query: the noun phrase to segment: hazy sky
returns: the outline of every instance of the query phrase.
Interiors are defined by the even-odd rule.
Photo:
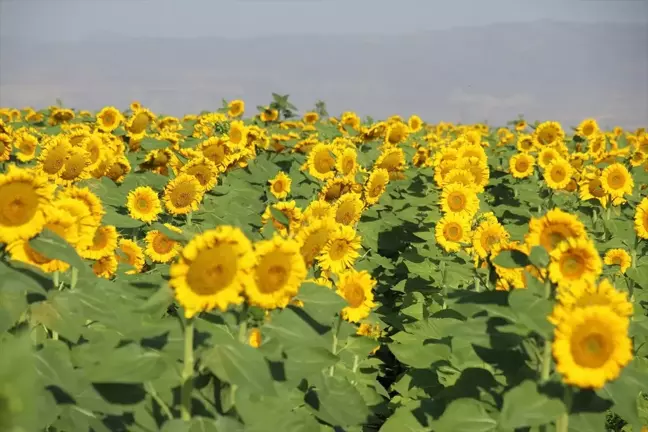
[[[0,0],[0,38],[9,36],[41,40],[74,40],[95,34],[108,32],[134,36],[200,37],[205,36],[249,37],[275,34],[401,33],[503,22],[533,21],[543,19],[586,22],[611,21],[648,21],[648,0],[364,0],[295,0],[291,1],[251,0],[226,1],[222,0]]]

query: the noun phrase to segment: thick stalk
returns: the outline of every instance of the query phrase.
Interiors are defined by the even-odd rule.
[[[190,212],[186,214],[186,224],[187,226],[191,226],[192,224],[192,213]]]
[[[77,268],[76,267],[72,267],[71,272],[71,277],[70,288],[71,290],[75,289],[76,286],[78,281],[78,275],[79,273]]]
[[[194,361],[193,350],[194,328],[194,318],[189,318],[186,322],[184,334],[184,365],[182,373],[181,392],[181,416],[182,420],[187,421],[191,420],[191,400],[193,389],[193,377]]]
[[[59,271],[55,271],[53,274],[53,284],[55,289],[59,289],[60,281],[60,275]]]
[[[564,400],[566,411],[560,416],[558,418],[556,422],[556,432],[568,432],[569,428],[569,414],[571,409],[572,401],[572,396],[573,396],[571,387],[567,387],[565,391]]]
[[[541,371],[540,378],[541,383],[548,381],[550,373],[551,368],[552,356],[552,346],[551,339],[547,338],[544,342],[544,349],[543,354]],[[545,298],[549,299],[551,296],[551,281],[547,278],[545,282]]]
[[[333,333],[332,352],[335,356],[337,354],[338,338],[338,334],[341,326],[342,318],[341,314],[339,314],[334,329]],[[335,364],[333,364],[330,368],[329,374],[331,377],[334,376],[335,370]]]

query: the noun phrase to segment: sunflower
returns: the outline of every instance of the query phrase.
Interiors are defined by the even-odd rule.
[[[377,283],[366,270],[360,271],[351,270],[343,272],[339,275],[339,279],[336,285],[336,293],[345,299],[348,305],[342,309],[341,313],[343,318],[350,322],[358,322],[369,316],[372,308],[376,306],[374,300],[373,289]]]
[[[104,226],[99,226],[94,232],[91,243],[82,248],[79,249],[79,255],[84,258],[93,259],[99,259],[110,255],[114,255],[114,252],[117,246],[118,234],[116,228],[110,225],[106,225]]]
[[[273,179],[269,180],[270,186],[270,191],[276,198],[281,199],[285,198],[290,192],[292,180],[289,176],[282,171],[280,171]]]
[[[384,143],[389,146],[394,146],[406,140],[410,132],[408,125],[404,123],[400,122],[394,122],[388,126],[385,134]]]
[[[307,226],[301,228],[295,237],[300,244],[300,251],[307,267],[310,267],[327,244],[330,236],[336,230],[337,225],[332,218],[324,218],[314,220]]]
[[[405,167],[405,155],[402,148],[390,145],[385,147],[380,155],[377,159],[374,166],[376,168],[383,168],[387,170],[391,180],[403,178],[401,174]]]
[[[329,179],[323,187],[317,198],[331,203],[338,199],[343,195],[350,192],[362,192],[362,185],[356,183],[351,179],[343,177]]]
[[[555,328],[554,339],[552,349],[556,364],[557,371],[563,375],[563,380],[567,384],[583,388],[601,389],[607,381],[616,379],[619,375],[622,368],[632,360],[632,343],[628,335],[629,322],[627,318],[621,317],[614,312],[609,306],[601,306],[598,305],[575,309]]]
[[[285,239],[276,233],[271,240],[258,241],[254,246],[256,260],[256,264],[252,272],[253,283],[245,285],[245,293],[250,304],[266,309],[284,308],[297,293],[301,284],[307,276],[307,272],[303,257],[300,252],[300,245],[298,241],[293,239]]]
[[[644,198],[637,207],[634,216],[634,225],[637,236],[643,239],[648,239],[648,197]]]
[[[524,178],[528,177],[534,173],[535,158],[527,153],[518,153],[510,158],[509,165],[509,170],[514,178]]]
[[[318,143],[311,151],[308,156],[307,165],[309,173],[314,177],[320,180],[326,180],[332,178],[335,173],[335,168],[336,162],[335,160],[332,146],[322,143]]]
[[[174,289],[176,299],[185,310],[185,316],[189,318],[202,311],[207,311],[217,308],[224,311],[231,305],[237,305],[243,302],[242,292],[244,287],[253,283],[252,274],[255,263],[255,257],[251,243],[239,228],[225,225],[221,225],[196,236],[182,249],[178,261],[172,264],[170,270],[170,285]]]
[[[215,164],[209,159],[203,156],[198,156],[193,158],[185,165],[180,170],[180,174],[188,174],[194,176],[201,185],[204,190],[207,191],[213,189],[217,182],[219,171]]]
[[[465,144],[460,147],[457,154],[459,160],[470,158],[476,158],[483,162],[487,163],[488,159],[486,154],[483,148],[479,145],[475,145]]]
[[[371,173],[364,187],[364,196],[365,202],[369,205],[377,203],[379,199],[385,191],[386,187],[389,182],[389,172],[383,168],[375,168]]]
[[[603,188],[600,176],[595,173],[593,174],[583,174],[579,183],[579,198],[584,201],[594,199],[598,200],[603,207],[607,207],[608,200],[608,196]]]
[[[118,261],[114,254],[110,254],[97,259],[93,264],[92,267],[93,272],[96,276],[107,279],[111,279],[115,274],[117,270],[118,266]]]
[[[55,186],[47,181],[47,177],[43,176],[32,170],[18,168],[13,165],[9,165],[7,172],[0,175],[0,243],[9,243],[19,239],[28,239],[39,233],[45,224],[46,208],[53,197]]]
[[[562,321],[569,318],[569,316],[575,309],[584,308],[592,306],[606,306],[611,308],[619,317],[630,318],[633,314],[633,304],[628,299],[627,293],[616,290],[614,286],[605,278],[598,285],[590,281],[578,283],[572,285],[558,290],[556,295],[557,303],[548,319],[552,324],[557,325]]]
[[[603,171],[601,175],[601,181],[603,189],[613,198],[621,198],[626,194],[631,195],[634,185],[633,179],[626,167],[619,163],[614,163],[614,164],[607,166]]]
[[[454,183],[444,187],[442,191],[439,203],[444,214],[452,213],[468,220],[470,220],[479,209],[479,199],[474,191],[462,185]]]
[[[490,170],[487,162],[475,157],[469,157],[461,160],[457,163],[456,168],[467,170],[472,174],[475,180],[475,192],[479,193],[483,192],[490,179]]]
[[[486,259],[490,254],[494,246],[499,244],[508,242],[510,235],[502,225],[496,220],[484,219],[478,226],[473,233],[472,242],[473,247],[478,256],[482,259]]]
[[[361,238],[352,227],[338,224],[337,228],[329,235],[329,241],[317,258],[319,264],[322,269],[331,271],[335,273],[339,273],[351,267],[359,255],[359,250],[361,247]]]
[[[417,167],[426,166],[431,166],[432,161],[430,158],[430,149],[426,147],[421,146],[416,148],[416,152],[412,159],[412,164]]]
[[[156,191],[148,186],[140,186],[129,192],[126,203],[129,214],[132,218],[148,223],[155,221],[162,210],[160,200]]]
[[[319,114],[316,112],[308,112],[304,114],[303,119],[304,123],[309,124],[315,124],[319,119]]]
[[[455,252],[460,250],[462,246],[462,243],[468,243],[470,240],[470,228],[469,221],[462,217],[456,213],[448,213],[439,220],[435,227],[435,238],[438,244],[447,252]]]
[[[332,216],[333,205],[328,202],[320,199],[311,202],[303,212],[303,220],[308,223],[312,223],[316,220],[323,219]]]
[[[132,114],[129,118],[126,123],[125,128],[131,135],[140,135],[145,133],[151,123],[155,119],[155,115],[149,110],[141,107],[134,110]]]
[[[89,208],[85,202],[79,199],[62,196],[52,203],[55,208],[62,210],[74,218],[74,227],[70,229],[70,234],[65,238],[69,243],[77,248],[77,250],[84,249],[92,244],[93,237],[98,225]]]
[[[267,206],[262,216],[261,221],[263,225],[272,220],[273,226],[280,234],[287,234],[288,229],[293,233],[299,226],[303,218],[303,214],[300,208],[296,206],[296,203],[293,199],[292,201],[282,202],[278,202],[269,206]],[[275,219],[272,215],[271,208],[279,211],[287,217],[290,225],[287,227]]]
[[[30,245],[28,239],[19,239],[8,245],[7,249],[12,259],[33,265],[45,272],[51,273],[57,271],[66,271],[69,267],[69,263],[57,259],[44,256],[34,250]],[[61,209],[51,207],[47,210],[44,228],[53,232],[71,244],[75,243],[78,239],[78,235],[75,218],[67,212]]]
[[[248,132],[246,127],[242,121],[238,120],[231,122],[229,131],[227,136],[231,145],[235,148],[239,149],[243,147],[247,144],[247,134]]]
[[[571,237],[560,243],[551,251],[551,261],[549,267],[549,276],[552,281],[560,286],[567,286],[574,283],[584,281],[593,281],[601,274],[602,268],[602,263],[599,255],[593,242],[586,238],[575,238]]]
[[[141,272],[144,266],[145,262],[144,252],[141,248],[135,241],[127,239],[119,239],[116,257],[119,263],[124,263],[134,268],[127,271],[126,274],[135,274]]]
[[[50,116],[48,123],[51,125],[57,125],[71,121],[76,116],[73,110],[65,108],[54,107],[51,111]]]
[[[264,122],[268,123],[269,122],[273,122],[277,120],[279,116],[279,111],[273,108],[264,108],[260,115],[260,119]]]
[[[111,132],[117,128],[121,123],[123,121],[123,117],[121,113],[117,108],[110,106],[104,108],[97,114],[96,119],[97,127],[102,131],[107,132]]]
[[[262,334],[260,329],[255,327],[251,329],[249,334],[248,337],[248,343],[250,346],[254,348],[258,348],[262,343]]]
[[[611,249],[607,251],[604,256],[604,263],[609,266],[616,265],[620,267],[620,273],[624,274],[631,265],[632,261],[630,254],[626,250],[617,248],[618,249]]]
[[[562,158],[556,158],[545,167],[544,176],[545,181],[548,187],[555,190],[558,190],[566,188],[570,181],[574,170],[568,161]]]
[[[164,200],[165,206],[168,212],[174,215],[186,214],[198,210],[201,201],[203,197],[204,191],[199,181],[193,176],[189,174],[181,174],[166,185],[164,192]]]
[[[336,222],[346,225],[353,225],[357,223],[361,217],[364,206],[361,194],[351,192],[342,196],[335,205],[332,212],[333,212]]]
[[[26,132],[22,132],[15,135],[15,141],[14,145],[16,149],[16,158],[21,162],[28,162],[34,159],[36,155],[36,150],[38,147],[38,139],[34,136]],[[0,139],[0,146],[3,145],[1,137]],[[4,153],[1,150],[0,153]],[[0,155],[0,160],[2,157]]]
[[[233,151],[233,147],[227,138],[219,137],[210,137],[199,144],[197,148],[202,154],[205,157],[213,162],[217,167],[219,172],[224,172],[231,161]]]
[[[167,263],[177,256],[182,247],[180,243],[171,239],[161,232],[157,230],[152,230],[147,233],[145,239],[146,243],[145,254],[150,257],[152,261],[160,263]],[[180,229],[168,224],[164,224],[165,227],[177,233],[183,233]]]
[[[230,101],[228,104],[228,115],[233,118],[241,117],[243,114],[245,109],[245,105],[244,101],[240,100],[236,100]]]
[[[357,153],[355,149],[347,147],[337,153],[336,169],[342,176],[354,178],[352,177],[357,173],[359,167],[357,161]]]
[[[599,127],[595,119],[589,118],[584,120],[580,123],[576,129],[576,131],[581,137],[588,138],[599,132]]]
[[[58,135],[45,142],[38,159],[37,169],[47,175],[51,178],[55,178],[63,168],[70,152],[72,147],[68,139],[63,135]]]
[[[105,176],[111,179],[116,183],[120,183],[124,181],[125,177],[129,174],[131,170],[131,166],[129,161],[123,154],[119,154],[113,159],[105,172]]]
[[[92,177],[91,176],[89,168],[91,163],[89,154],[83,147],[74,147],[69,150],[67,158],[62,168],[59,172],[55,182],[64,186],[68,186],[79,181]]]
[[[571,238],[574,239],[585,238],[587,235],[584,224],[575,216],[557,208],[549,211],[541,218],[532,218],[529,223],[529,231],[526,238],[527,244],[531,246],[542,245],[549,253],[562,242]]]
[[[533,136],[537,146],[539,147],[550,146],[558,143],[563,141],[565,135],[561,125],[557,122],[551,121],[547,121],[538,125],[534,132]]]

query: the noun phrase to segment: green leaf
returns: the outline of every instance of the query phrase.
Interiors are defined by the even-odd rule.
[[[615,380],[608,383],[600,392],[604,396],[612,400],[615,404],[613,410],[626,420],[629,424],[636,425],[640,424],[637,402],[637,398],[640,392],[648,392],[648,371],[640,370],[637,366],[637,359],[624,368],[620,376]]]
[[[421,340],[417,340],[409,343],[392,343],[388,345],[389,348],[399,361],[415,368],[429,368],[435,362],[448,359],[450,355],[450,349],[446,344],[432,343],[425,343]]]
[[[155,223],[151,225],[151,230],[156,230],[163,234],[171,240],[182,243],[185,243],[190,239],[182,233],[179,233],[170,229],[163,224],[159,223]]]
[[[315,415],[322,420],[334,426],[353,426],[365,423],[369,414],[369,410],[357,389],[348,381],[342,377],[334,376],[325,376],[321,386],[310,392],[306,395],[305,399],[308,405],[315,411]]]
[[[548,339],[553,329],[552,325],[547,319],[553,308],[552,302],[536,295],[531,291],[524,289],[516,289],[511,292],[508,300],[510,305],[517,317],[516,323],[522,324],[531,330]]]
[[[506,268],[516,268],[525,267],[530,264],[529,257],[521,251],[515,250],[506,250],[501,252],[494,258],[493,263],[496,265]]]
[[[29,243],[32,248],[46,257],[51,259],[55,259],[63,261],[80,270],[87,270],[88,268],[83,261],[74,248],[58,235],[46,228],[45,228],[40,234],[29,242]]]
[[[311,283],[303,283],[296,298],[304,302],[303,310],[316,320],[323,323],[330,323],[335,315],[343,309],[348,303],[333,290],[327,287]]]
[[[429,429],[422,426],[409,408],[401,406],[390,416],[380,429],[379,432],[425,432]]]
[[[509,429],[513,429],[527,427],[533,427],[553,422],[559,416],[565,412],[565,406],[561,400],[549,397],[539,392],[536,383],[530,380],[526,380],[516,387],[510,390],[504,395],[500,421],[500,426]]]
[[[102,223],[106,225],[113,225],[117,228],[138,228],[144,225],[144,222],[134,219],[129,216],[120,214],[114,211],[108,210],[104,216]]]
[[[282,212],[273,207],[270,207],[270,211],[272,215],[273,219],[285,226],[288,227],[290,222],[289,218]]]
[[[299,315],[295,311],[290,308],[286,308],[269,322],[265,326],[269,333],[273,335],[278,339],[286,346],[326,346],[325,342],[319,333]]]
[[[461,398],[453,401],[448,405],[439,419],[433,423],[433,430],[441,431],[464,432],[486,432],[495,430],[498,422],[490,416],[486,411],[482,403],[474,399]]]
[[[327,349],[322,347],[312,347],[294,346],[285,350],[286,356],[285,364],[286,374],[290,380],[294,379],[307,378],[312,375],[319,373],[326,368],[334,364],[339,360],[337,356],[332,353]]]
[[[541,269],[545,268],[549,265],[550,259],[549,254],[543,246],[537,245],[532,248],[529,257],[529,261],[535,266]]]
[[[142,349],[142,348],[133,344],[130,344],[114,350],[108,354],[101,356],[95,364],[85,366],[84,371],[91,380],[96,383],[142,383],[156,378],[162,374],[166,367],[164,360],[160,353],[156,351]]]
[[[145,137],[140,141],[140,145],[144,150],[149,151],[166,148],[170,145],[168,141],[163,140],[159,140],[151,137]]]
[[[220,379],[231,384],[237,385],[250,391],[260,394],[272,396],[276,394],[272,378],[268,364],[262,354],[255,348],[232,341],[234,342],[226,344],[220,344],[205,352],[202,358],[203,363]]]

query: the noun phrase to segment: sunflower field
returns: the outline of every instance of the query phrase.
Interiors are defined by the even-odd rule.
[[[498,129],[485,124],[426,123],[415,115],[378,121],[349,112],[329,117],[323,102],[302,116],[284,95],[274,94],[272,102],[247,116],[243,100],[224,101],[222,108],[180,118],[155,113],[135,101],[125,111],[109,106],[95,112],[52,106],[44,110],[0,108],[0,432],[164,431],[169,432],[327,432],[648,431],[648,133],[644,130],[602,130],[593,118],[573,127],[550,121],[528,123],[521,117]]]

